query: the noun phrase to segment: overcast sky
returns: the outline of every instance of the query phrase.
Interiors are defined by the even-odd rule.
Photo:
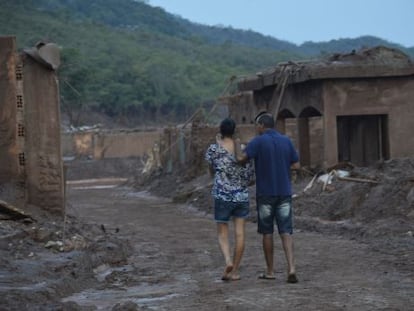
[[[306,41],[326,41],[343,38],[354,38],[364,35],[372,35],[408,47],[414,47],[414,0],[282,0],[148,0],[149,5],[163,7],[167,12],[178,15],[191,21],[207,25],[215,25],[230,26],[238,29],[251,30],[280,39],[300,44]]]

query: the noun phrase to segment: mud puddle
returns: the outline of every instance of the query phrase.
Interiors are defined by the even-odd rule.
[[[62,302],[69,302],[67,301],[75,302],[79,305],[85,307],[94,307],[98,310],[110,310],[116,304],[130,301],[135,303],[140,306],[144,306],[152,310],[160,310],[159,303],[170,299],[179,297],[184,295],[175,292],[175,287],[170,285],[153,285],[145,283],[137,286],[124,287],[113,289],[107,289],[103,290],[95,289],[89,289],[71,296],[63,299]]]
[[[102,189],[109,189],[118,187],[120,184],[124,183],[129,179],[123,178],[101,178],[99,179],[92,179],[74,180],[66,181],[66,185],[71,187],[74,190],[81,190]]]

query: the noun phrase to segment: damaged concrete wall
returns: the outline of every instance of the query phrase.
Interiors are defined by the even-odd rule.
[[[222,99],[222,103],[228,107],[229,115],[238,125],[247,124],[254,124],[254,119],[258,112],[254,109],[252,109],[253,97],[253,92],[241,92],[241,93],[231,96]]]
[[[412,157],[414,150],[414,137],[412,134],[414,130],[414,124],[412,121],[414,118],[414,79],[411,77],[399,77],[397,78],[348,79],[336,80],[328,80],[324,82],[324,91],[323,96],[325,111],[324,120],[325,136],[324,141],[325,149],[324,153],[325,163],[327,166],[334,165],[338,160],[337,116],[368,115],[384,115],[388,120],[388,131],[386,139],[389,143],[389,158]]]
[[[386,154],[390,158],[410,157],[413,153],[414,147],[414,137],[410,134],[414,129],[412,121],[414,114],[413,100],[414,96],[414,81],[412,77],[407,77],[390,77],[363,79],[337,79],[314,81],[309,81],[288,86],[285,93],[279,113],[281,117],[297,117],[299,129],[301,117],[307,117],[306,133],[298,131],[290,124],[286,124],[292,119],[283,119],[279,130],[292,138],[299,151],[302,159],[306,157],[305,165],[329,167],[339,162],[338,147],[338,140],[347,138],[338,136],[337,116],[368,116],[373,115],[384,116],[387,120],[387,135],[384,139],[388,145]],[[256,101],[262,99],[268,106],[270,111],[275,111],[277,106],[276,101],[271,101],[271,92],[267,89],[258,92]],[[353,164],[360,165],[372,164],[373,160],[366,161],[358,160]],[[324,115],[321,117],[314,116],[319,113]],[[256,105],[252,110],[258,110]],[[358,159],[364,155],[358,155]]]
[[[23,54],[23,70],[24,84],[23,84],[25,108],[25,145],[27,188],[27,203],[39,206],[49,211],[63,214],[64,202],[64,182],[62,164],[62,157],[60,145],[60,121],[59,98],[59,90],[57,76],[55,71],[48,68],[28,56]]]
[[[209,144],[215,142],[216,134],[220,132],[218,126],[214,126],[208,125],[202,122],[193,122],[192,125],[185,128],[175,127],[170,127],[158,130],[144,131],[100,131],[69,133],[62,134],[62,150],[64,150],[64,156],[85,157],[98,160],[100,159],[115,158],[140,157],[147,161],[145,168],[145,173],[160,169],[167,173],[177,170],[185,171],[190,175],[196,175],[205,167],[204,154]],[[240,138],[243,143],[246,143],[254,137],[256,128],[252,125],[238,125],[236,131],[236,136]]]
[[[401,51],[380,46],[344,54],[335,54],[328,58],[312,61],[279,63],[275,68],[247,77],[243,77],[238,83],[238,91],[243,92],[253,91],[254,101],[251,106],[251,111],[266,110],[278,115],[277,129],[288,134],[287,118],[297,118],[297,127],[296,143],[298,146],[302,165],[320,164],[324,167],[330,167],[341,161],[350,161],[357,165],[370,165],[379,160],[412,156],[414,148],[414,137],[410,134],[413,130],[413,103],[414,65],[411,59]],[[319,145],[323,146],[322,153]],[[311,120],[318,117],[322,119]],[[319,128],[321,124],[322,134]]]
[[[73,140],[71,142],[72,145],[75,149],[75,154],[80,156],[83,157],[83,156],[90,157],[92,158],[94,154],[94,137],[95,133],[91,132],[84,132],[82,133],[75,133],[72,137]]]
[[[246,144],[252,139],[256,136],[256,130],[254,124],[244,125],[245,124],[239,125],[239,123],[236,127],[236,131],[235,136],[236,137],[240,139],[241,143]]]
[[[0,37],[0,143],[0,198],[20,208],[25,208],[29,205],[35,205],[52,212],[63,213],[64,205],[63,177],[60,147],[60,127],[59,94],[57,77],[55,72],[26,54],[49,57],[48,53],[38,54],[39,50],[43,45],[39,45],[35,50],[30,50],[26,53],[18,54],[14,37]],[[58,52],[56,58],[52,60],[58,60]],[[51,48],[47,44],[46,49]]]
[[[323,117],[309,117],[310,147],[310,167],[318,167],[322,166],[324,155],[324,142],[323,121]]]
[[[125,157],[139,157],[144,155],[153,145],[157,141],[159,141],[160,133],[159,131],[152,131],[148,132],[129,132],[124,133],[120,132],[96,133],[94,136],[94,159]]]
[[[170,128],[165,128],[160,138],[159,152],[159,156],[163,169],[168,173],[172,172],[175,169],[184,169],[190,157],[190,147],[192,134],[191,133],[191,128],[187,128],[169,127]]]
[[[204,158],[205,153],[209,145],[216,142],[216,135],[219,134],[219,126],[212,126],[196,120],[189,128],[182,129],[178,128],[170,128],[165,130],[161,139],[161,146],[160,151],[163,170],[168,173],[179,170],[185,175],[185,177],[190,179],[206,172],[207,168],[207,164]],[[237,125],[236,130],[235,137],[240,138],[241,142],[245,144],[255,136],[255,126],[250,125]]]
[[[308,81],[303,83],[289,85],[285,90],[279,111],[286,116],[286,112],[288,111],[293,115],[289,117],[301,117],[308,116],[307,111],[312,108],[322,114],[323,110],[322,89],[322,81]],[[277,102],[272,102],[270,111],[275,114],[276,110]]]
[[[19,59],[16,50],[16,43],[14,37],[1,37],[0,40],[0,199],[8,202],[13,205],[20,206],[24,203],[25,198],[24,179],[24,158],[19,159],[19,155],[21,156],[23,146],[18,139],[18,124],[22,124],[22,117],[21,94],[18,94],[18,84],[17,79],[21,80],[21,72],[18,70],[19,66]]]
[[[138,157],[146,156],[147,151],[151,149],[155,142],[160,141],[161,130],[141,131],[136,131],[115,130],[111,131],[87,131],[72,133],[62,133],[62,148],[64,156],[73,156],[78,158],[85,157],[97,160],[107,158],[115,158]]]

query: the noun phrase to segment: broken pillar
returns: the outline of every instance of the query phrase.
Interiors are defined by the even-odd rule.
[[[48,43],[38,43],[35,48],[27,50],[20,54],[16,52],[15,37],[0,37],[0,91],[1,97],[0,118],[1,122],[0,159],[1,163],[0,174],[0,199],[6,200],[23,209],[29,205],[34,205],[53,213],[64,214],[64,182],[60,138],[59,88],[56,70],[59,65],[59,50],[56,45]]]

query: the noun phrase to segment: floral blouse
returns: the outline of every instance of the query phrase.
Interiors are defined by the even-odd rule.
[[[248,163],[243,166],[237,163],[235,157],[224,148],[218,144],[211,144],[205,153],[205,158],[215,172],[212,194],[216,199],[220,199],[224,201],[241,202],[246,202],[249,200],[248,193],[248,185],[253,176],[254,171],[252,163]]]

